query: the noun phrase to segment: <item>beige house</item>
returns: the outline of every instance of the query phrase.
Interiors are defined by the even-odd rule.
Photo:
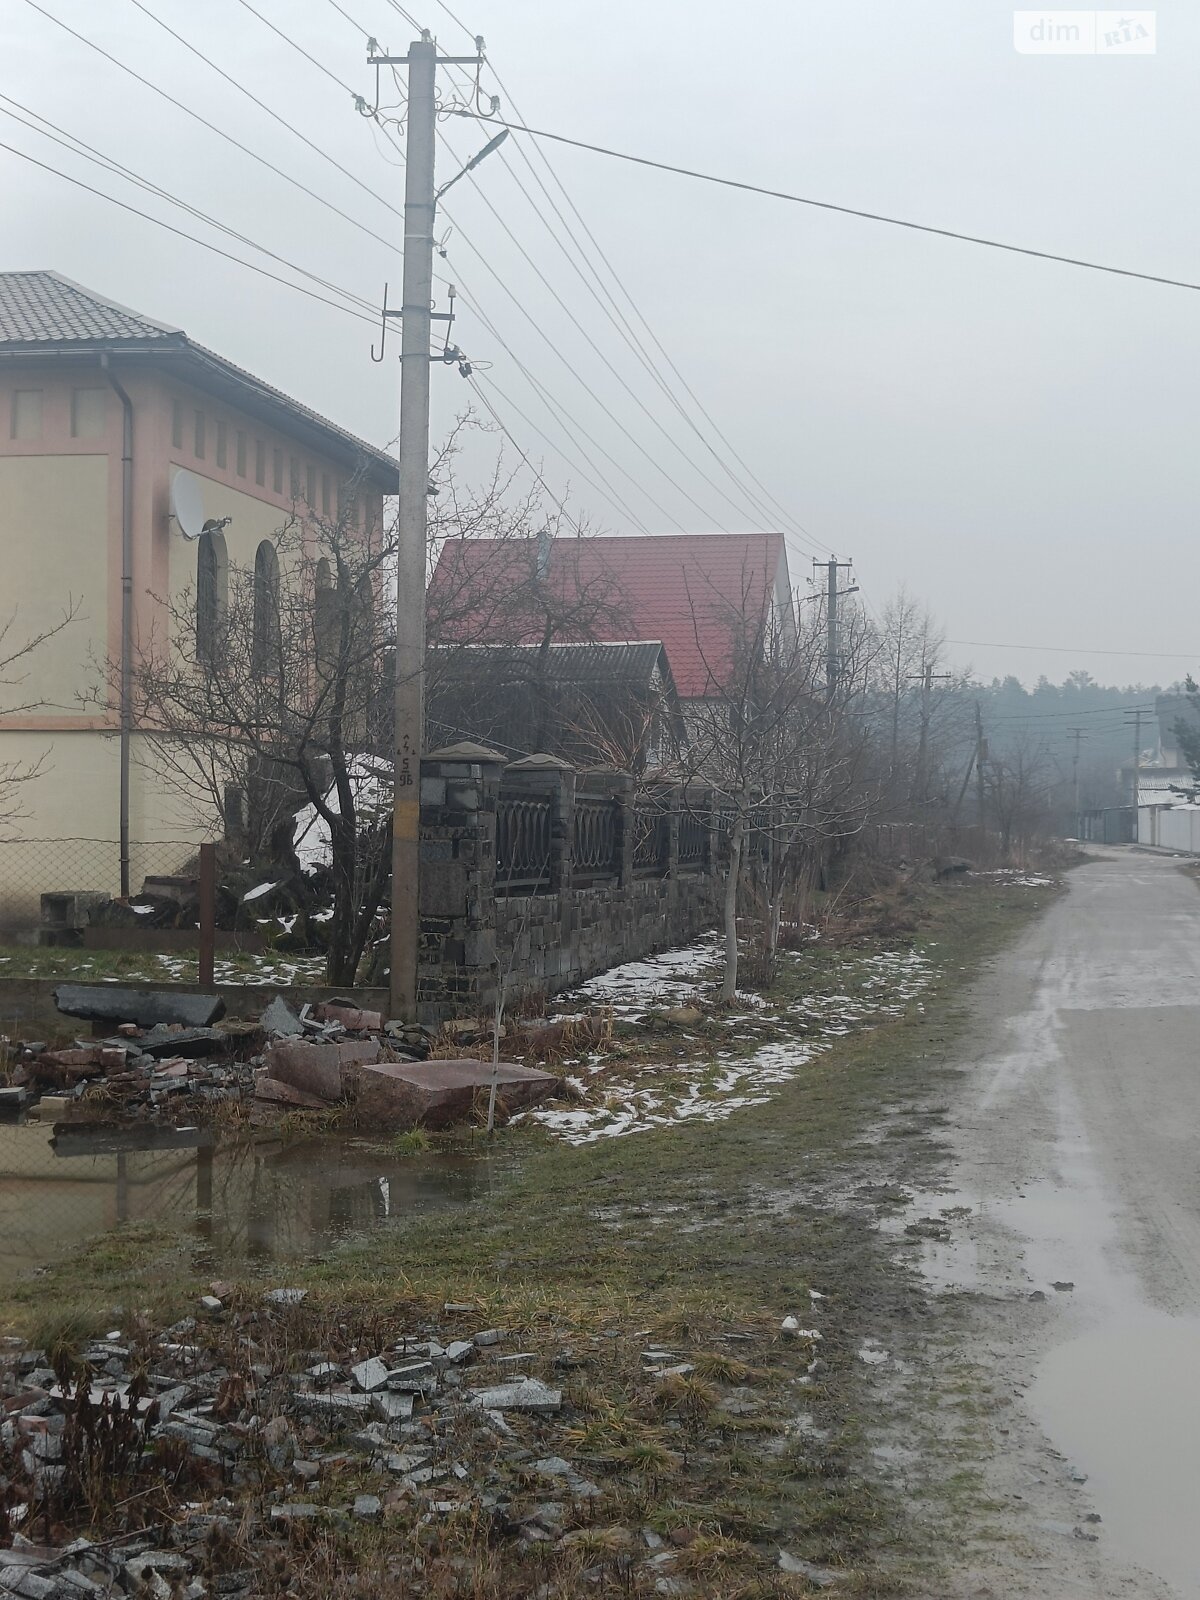
[[[28,922],[42,891],[137,891],[145,873],[175,870],[205,831],[201,820],[180,810],[139,757],[139,733],[123,715],[118,687],[97,707],[94,693],[116,666],[133,659],[138,640],[163,637],[168,602],[190,590],[211,594],[230,562],[249,566],[291,516],[336,516],[346,484],[355,482],[354,513],[367,527],[379,522],[383,496],[396,492],[396,463],[382,453],[174,329],[115,304],[50,271],[0,273],[0,623],[16,612],[9,639],[37,636],[74,606],[74,620],[18,665],[26,681],[0,689],[0,765],[41,763],[42,775],[20,789],[21,817],[5,826],[0,795],[0,929]],[[189,541],[171,513],[173,479],[183,469],[199,481],[188,485],[210,528]]]

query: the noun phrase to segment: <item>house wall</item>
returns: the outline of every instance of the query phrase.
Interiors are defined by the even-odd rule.
[[[15,668],[25,682],[0,688],[0,934],[35,921],[40,893],[65,889],[119,890],[119,753],[113,664],[120,660],[123,407],[95,358],[63,357],[0,368],[0,548],[3,552],[0,627],[16,607],[9,641],[37,636],[75,605],[76,618]],[[195,587],[197,544],[183,540],[169,514],[171,480],[181,467],[202,479],[205,515],[234,519],[224,533],[231,563],[252,567],[259,542],[273,538],[311,491],[317,514],[336,514],[345,468],[333,458],[308,450],[288,433],[153,368],[145,358],[113,359],[112,368],[134,407],[133,596],[135,650],[166,637],[169,606]],[[167,863],[212,833],[212,822],[162,784],[135,735],[130,802],[133,877],[175,869]],[[20,815],[5,822],[4,768],[39,767],[39,776],[15,792]],[[360,496],[360,517],[377,518],[382,504],[377,493]]]
[[[1151,804],[1138,807],[1138,844],[1172,850],[1193,855],[1200,855],[1200,807],[1191,805],[1167,805]]]

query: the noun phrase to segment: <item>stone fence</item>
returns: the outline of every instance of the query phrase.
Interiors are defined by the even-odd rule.
[[[539,754],[514,763],[479,745],[463,743],[433,752],[423,759],[421,787],[421,942],[417,997],[423,1021],[492,1008],[501,981],[509,1000],[538,990],[550,995],[617,964],[691,939],[717,920],[721,820],[710,790],[692,784],[650,783],[635,797],[632,778],[616,771],[580,771],[557,758]]]

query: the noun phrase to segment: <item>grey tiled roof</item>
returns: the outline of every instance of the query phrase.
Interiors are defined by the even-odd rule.
[[[250,395],[273,411],[283,411],[338,442],[344,452],[367,457],[387,480],[395,478],[395,460],[291,397],[191,339],[181,329],[158,322],[95,293],[51,270],[0,272],[0,354],[19,357],[22,349],[121,347],[127,353],[160,354],[183,364],[192,380],[245,400]]]
[[[181,336],[181,330],[165,326],[95,294],[51,271],[0,272],[0,343],[132,340],[156,341]]]

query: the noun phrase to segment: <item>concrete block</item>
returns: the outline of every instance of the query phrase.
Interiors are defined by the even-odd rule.
[[[469,967],[482,967],[489,966],[496,961],[496,950],[494,934],[489,930],[481,930],[467,933],[463,942],[464,964]]]
[[[192,1027],[207,1027],[225,1015],[225,1004],[219,997],[210,995],[138,990],[105,985],[62,984],[54,990],[54,999],[58,1010],[67,1015],[95,1020],[133,1023],[148,1028],[161,1023],[175,1023]]]
[[[338,1044],[285,1039],[272,1041],[264,1053],[268,1077],[290,1085],[308,1095],[315,1096],[328,1103],[339,1100],[342,1095],[342,1064]]]
[[[271,1078],[264,1069],[255,1078],[255,1100],[298,1109],[325,1109],[328,1104],[326,1100],[296,1088],[290,1083]]]
[[[468,1119],[478,1103],[488,1095],[492,1079],[492,1064],[473,1060],[440,1060],[417,1063],[382,1063],[361,1068],[358,1075],[358,1110],[378,1128],[445,1127]],[[510,1111],[530,1105],[555,1089],[559,1081],[548,1073],[506,1062],[500,1065],[497,1077],[499,1097]]]
[[[442,778],[422,777],[420,787],[420,804],[425,805],[441,806],[445,804],[446,796],[446,780]]]
[[[421,876],[421,910],[423,916],[444,917],[465,917],[467,897],[467,869],[463,864],[455,862],[426,861]]]

